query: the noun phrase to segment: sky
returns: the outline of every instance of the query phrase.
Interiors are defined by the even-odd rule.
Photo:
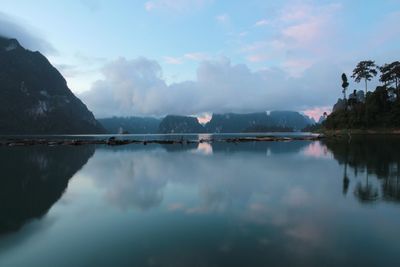
[[[253,0],[239,1],[229,0],[67,0],[0,0],[0,35],[17,38],[25,48],[43,53],[66,79],[69,87],[88,107],[99,118],[113,116],[162,116],[168,114],[194,115],[206,118],[212,113],[233,112],[253,112],[271,110],[297,110],[317,118],[325,111],[329,111],[341,93],[341,75],[344,71],[349,77],[358,61],[374,59],[378,65],[397,60],[400,54],[400,0],[287,0],[283,1]],[[350,82],[350,90],[363,89],[363,85]],[[371,88],[379,82],[375,80],[370,83]]]

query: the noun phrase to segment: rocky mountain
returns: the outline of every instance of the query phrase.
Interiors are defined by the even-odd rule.
[[[310,125],[315,124],[315,121],[297,112],[289,111],[273,111],[268,113],[264,112],[245,114],[228,113],[224,114],[213,114],[211,121],[204,125],[201,125],[196,118],[187,116],[168,115],[163,120],[147,117],[131,117],[127,118],[119,117],[115,117],[103,119],[99,119],[99,122],[106,128],[108,132],[114,134],[123,132],[136,134],[177,133],[233,133],[256,132],[280,132],[299,131]]]
[[[114,117],[110,118],[98,119],[98,120],[103,126],[107,131],[108,133],[113,134],[121,133],[138,134],[151,134],[158,133],[158,129],[161,121],[161,119],[154,118],[148,117]]]
[[[97,122],[93,115],[81,101],[72,93],[68,87],[65,79],[61,75],[40,52],[33,52],[22,47],[17,40],[0,37],[0,134],[82,134],[101,133],[105,132],[104,128]]]
[[[158,132],[161,133],[165,134],[170,133],[203,133],[205,132],[205,128],[198,122],[197,118],[193,117],[184,116],[168,115],[161,121],[159,127]]]
[[[265,112],[245,114],[237,114],[233,113],[223,114],[213,114],[211,121],[205,125],[206,131],[212,133],[238,133],[242,132],[279,131],[284,130],[286,131],[290,129],[294,131],[298,131],[314,123],[311,119],[297,112],[291,111],[273,111],[271,112]]]
[[[326,120],[326,116],[322,115],[322,117],[321,115],[318,121],[317,124],[321,124]]]

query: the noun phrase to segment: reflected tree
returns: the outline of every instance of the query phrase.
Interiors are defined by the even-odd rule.
[[[357,198],[362,202],[372,202],[377,200],[379,195],[378,193],[378,189],[374,188],[369,182],[369,175],[367,169],[366,172],[366,183],[364,186],[360,181],[357,185],[354,192]]]
[[[348,160],[348,146],[347,146],[345,151],[345,155],[344,159],[345,159],[344,165],[343,182],[343,194],[346,195],[347,195],[348,190],[350,182],[347,172]]]
[[[396,167],[394,171],[394,175],[390,175],[388,178],[384,180],[383,185],[383,195],[386,200],[392,201],[396,201],[400,202],[400,162],[397,162]]]
[[[380,136],[353,136],[350,143],[345,139],[325,139],[323,142],[332,153],[334,157],[340,164],[344,166],[343,175],[343,194],[346,194],[349,188],[350,180],[348,173],[350,167],[354,172],[354,176],[357,178],[359,170],[365,170],[366,175],[363,182],[356,183],[354,192],[355,196],[363,202],[367,202],[373,200],[379,200],[400,202],[400,138],[396,136],[385,136],[384,138]],[[371,183],[371,175],[379,182],[381,189],[377,188],[375,183]]]

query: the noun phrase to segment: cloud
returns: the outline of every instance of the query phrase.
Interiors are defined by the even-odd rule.
[[[47,41],[41,37],[39,33],[34,29],[25,25],[16,19],[4,13],[0,12],[0,36],[17,39],[23,47],[33,51],[39,51],[45,54],[56,54],[57,52],[55,48]]]
[[[340,10],[341,6],[337,4],[321,5],[312,5],[311,4],[293,4],[283,7],[278,13],[278,17],[268,20],[260,20],[253,26],[271,25],[270,29],[272,32],[268,37],[261,40],[257,40],[252,43],[245,44],[241,50],[245,57],[249,62],[258,62],[277,61],[281,62],[281,67],[287,69],[291,75],[295,76],[299,75],[312,64],[332,53],[332,49],[335,49],[334,42],[337,38],[335,28],[335,14]]]
[[[304,110],[303,113],[312,118],[317,122],[324,113],[325,111],[327,114],[331,113],[332,107],[333,106],[318,106],[310,109]]]
[[[336,99],[338,92],[336,84],[331,82],[337,80],[337,74],[342,72],[334,66],[326,64],[317,64],[305,71],[303,77],[290,77],[280,69],[267,69],[260,71],[252,71],[244,64],[233,65],[228,58],[203,61],[198,65],[196,80],[167,85],[162,75],[162,70],[158,62],[144,58],[139,58],[131,60],[120,58],[106,65],[103,69],[104,79],[96,81],[90,90],[81,94],[81,98],[95,114],[98,117],[145,115],[162,116],[168,114],[176,114],[189,115],[218,112],[250,112],[279,109],[298,110],[305,110],[317,106],[329,105]]]
[[[195,61],[202,61],[209,60],[211,58],[207,53],[199,52],[194,52],[190,53],[186,53],[184,56],[184,58]]]
[[[271,58],[269,54],[265,54],[259,53],[260,54],[249,55],[247,58],[248,61],[253,62],[262,62],[267,60]]]
[[[164,58],[164,62],[167,64],[178,65],[183,64],[183,59],[178,57],[165,56]]]
[[[271,23],[267,20],[265,19],[263,19],[258,21],[253,25],[256,27],[266,26],[267,25]]]
[[[200,62],[202,61],[209,60],[212,58],[207,53],[201,52],[190,52],[192,53],[187,53],[180,57],[167,56],[163,57],[164,61],[164,63],[174,65],[178,65],[182,64],[187,60]]]
[[[178,12],[191,10],[200,8],[212,1],[210,0],[150,0],[152,1],[147,1],[144,6],[147,11],[149,12],[157,10],[174,11],[178,11]]]
[[[218,23],[223,24],[228,24],[230,21],[230,16],[227,14],[222,14],[218,15],[214,18],[216,19]]]

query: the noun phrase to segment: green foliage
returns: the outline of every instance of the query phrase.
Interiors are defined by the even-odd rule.
[[[381,72],[380,79],[380,81],[386,85],[387,86],[392,86],[394,85],[397,90],[399,89],[400,75],[400,62],[398,61],[394,61],[393,63],[387,64],[384,65],[379,68]]]
[[[376,66],[374,61],[368,60],[366,61],[362,61],[358,63],[356,67],[353,71],[353,75],[351,76],[358,84],[363,78],[365,81],[366,91],[367,93],[367,81],[369,81],[374,77],[377,75],[377,66]]]
[[[384,86],[378,86],[374,92],[370,92],[367,94],[365,103],[356,103],[346,110],[339,110],[332,113],[323,124],[324,127],[328,129],[355,129],[378,128],[396,128],[400,127],[400,101],[390,101],[388,95],[388,89]]]
[[[334,112],[330,114],[324,122],[323,127],[327,129],[358,129],[381,128],[387,128],[391,129],[400,127],[400,62],[396,61],[379,67],[375,65],[374,61],[369,60],[359,62],[353,72],[352,78],[359,83],[363,78],[366,84],[370,80],[380,71],[380,80],[384,85],[378,86],[375,91],[366,93],[365,101],[352,97],[348,101],[339,99],[335,107]],[[344,72],[341,76],[342,80],[343,94],[348,87],[347,77]],[[340,107],[340,101],[346,101],[345,107]],[[356,90],[354,90],[354,97],[356,94]]]

